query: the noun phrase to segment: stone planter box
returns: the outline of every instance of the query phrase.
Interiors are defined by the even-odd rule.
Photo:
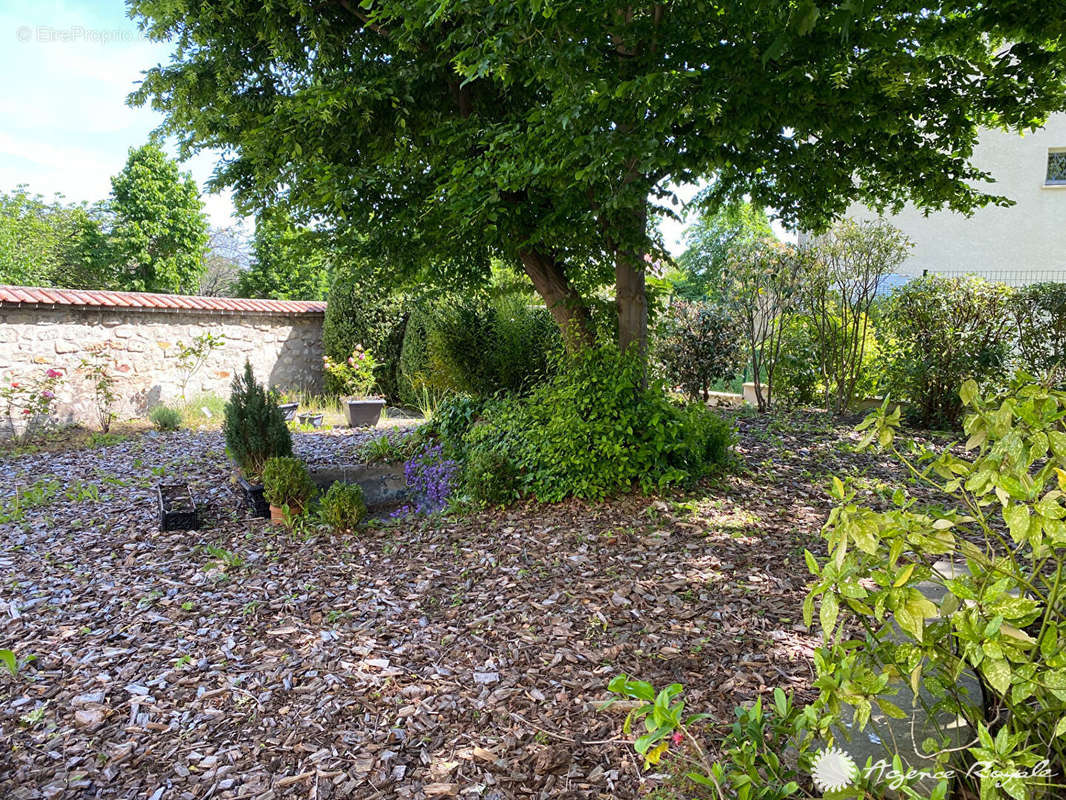
[[[317,429],[322,427],[324,416],[323,414],[304,413],[297,416],[301,424],[309,425],[313,428]]]
[[[386,401],[382,398],[347,399],[344,406],[347,420],[349,427],[375,427],[378,423]]]
[[[311,478],[319,489],[324,491],[333,483],[339,481],[344,483],[357,484],[362,488],[365,502],[369,508],[373,508],[394,505],[405,501],[409,497],[403,463],[386,463],[384,464],[342,464],[310,469]]]
[[[266,501],[263,495],[264,488],[262,484],[252,484],[242,476],[238,476],[237,482],[242,494],[245,506],[252,512],[254,516],[262,518],[269,518],[270,514],[269,504]]]
[[[299,406],[299,403],[285,403],[279,404],[279,408],[282,412],[285,421],[290,421],[294,419]]]

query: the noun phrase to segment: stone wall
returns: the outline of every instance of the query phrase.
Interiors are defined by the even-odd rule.
[[[0,376],[7,386],[11,381],[31,382],[50,368],[62,369],[66,377],[57,394],[60,421],[96,424],[98,419],[92,386],[77,367],[91,345],[106,345],[111,353],[111,369],[116,378],[118,419],[142,417],[156,404],[180,404],[183,373],[178,363],[181,343],[189,344],[204,331],[223,338],[223,346],[213,351],[204,366],[191,378],[184,393],[190,401],[203,394],[228,396],[233,375],[249,360],[258,379],[281,390],[322,392],[322,314],[313,312],[293,314],[175,310],[5,306],[0,304]]]

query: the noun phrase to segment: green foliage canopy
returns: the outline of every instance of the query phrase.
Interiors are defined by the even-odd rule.
[[[387,262],[397,279],[431,263],[435,278],[485,276],[492,254],[522,265],[574,346],[590,339],[589,300],[596,288],[613,283],[621,345],[643,341],[647,315],[643,257],[659,250],[649,217],[673,214],[668,186],[715,175],[711,202],[748,195],[756,205],[777,208],[785,221],[816,229],[857,200],[877,208],[899,208],[909,199],[921,207],[969,210],[1000,199],[981,189],[982,172],[970,163],[979,124],[1027,129],[1064,106],[1066,7],[1049,4],[1033,14],[1031,2],[879,0],[814,4],[813,0],[649,3],[437,0],[265,4],[251,0],[206,5],[192,0],[131,0],[131,12],[152,39],[174,42],[173,60],[149,71],[132,101],[153,104],[187,153],[213,147],[226,151],[214,183],[233,188],[244,209],[286,203],[299,223],[322,220]]]
[[[747,202],[739,201],[729,203],[710,210],[699,218],[686,232],[686,249],[677,260],[681,274],[675,282],[675,292],[684,299],[697,300],[721,297],[726,279],[723,274],[731,254],[738,248],[757,240],[774,236],[766,212]]]
[[[332,266],[321,237],[313,230],[296,226],[284,212],[259,215],[257,219],[252,248],[254,257],[251,265],[240,274],[236,289],[239,296],[288,300],[324,300],[329,290]]]

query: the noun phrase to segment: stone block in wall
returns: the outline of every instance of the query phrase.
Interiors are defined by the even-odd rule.
[[[73,353],[78,351],[82,347],[78,344],[61,338],[55,340],[55,353],[60,354]]]

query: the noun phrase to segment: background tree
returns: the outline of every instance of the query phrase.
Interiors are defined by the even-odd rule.
[[[0,283],[34,286],[73,286],[74,275],[85,272],[85,259],[91,260],[92,247],[98,234],[98,221],[89,207],[83,204],[67,205],[59,194],[50,202],[37,195],[31,195],[23,185],[10,193],[0,194]]]
[[[321,233],[293,225],[290,217],[282,211],[260,215],[257,219],[252,248],[252,263],[240,274],[237,284],[237,296],[291,300],[323,300],[328,292],[332,276],[332,264]]]
[[[390,265],[389,278],[402,281],[429,264],[440,282],[457,273],[484,278],[492,255],[521,264],[574,348],[593,339],[589,300],[600,287],[613,284],[620,346],[646,341],[645,258],[661,249],[648,218],[671,214],[669,185],[715,176],[708,203],[749,195],[754,204],[777,209],[785,222],[816,230],[855,201],[898,210],[909,199],[920,207],[970,211],[989,202],[1008,202],[979,188],[986,175],[970,163],[979,124],[1027,129],[1066,104],[1066,70],[1062,69],[1066,7],[1057,5],[1022,14],[1017,3],[903,0],[816,3],[811,0],[649,3],[438,0],[268,4],[236,0],[221,7],[187,0],[131,0],[130,9],[152,39],[174,41],[173,61],[149,71],[133,102],[153,102],[187,153],[209,146],[227,151],[214,184],[232,186],[245,209],[286,204],[300,225],[319,220]]]
[[[238,280],[244,270],[248,269],[250,262],[249,245],[242,231],[236,226],[221,228],[217,227],[210,229],[204,257],[205,265],[204,271],[200,278],[198,293],[204,296],[236,296]]]
[[[758,410],[765,413],[772,407],[776,369],[781,357],[785,334],[796,315],[801,287],[809,268],[809,252],[771,239],[760,239],[733,251],[726,269],[729,277],[728,301],[740,324],[741,334],[748,349]]]
[[[675,294],[690,300],[720,299],[726,282],[723,272],[732,252],[761,238],[775,238],[765,211],[745,201],[728,203],[703,214],[687,229],[685,239],[686,249],[677,260],[680,273],[674,281]]]
[[[814,338],[817,365],[820,372],[825,409],[842,413],[851,407],[864,367],[867,347],[873,337],[870,312],[888,277],[901,266],[913,245],[901,231],[883,220],[860,222],[848,219],[840,222],[813,243],[809,267],[802,282],[800,304]]]
[[[110,288],[154,292],[195,292],[206,266],[203,257],[208,238],[207,224],[197,186],[190,174],[180,172],[177,163],[171,159],[153,142],[138,148],[133,148],[122,171],[112,178],[112,192],[108,206],[111,216],[108,242],[110,274],[104,282]]]

